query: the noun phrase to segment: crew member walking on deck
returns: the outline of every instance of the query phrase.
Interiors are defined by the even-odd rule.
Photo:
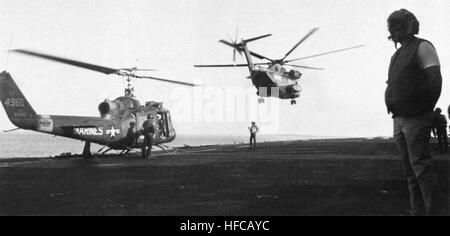
[[[251,126],[249,127],[248,128],[250,132],[250,147],[249,147],[250,149],[255,148],[256,148],[256,134],[259,130],[256,124],[254,123],[256,122],[251,122]]]
[[[145,159],[150,157],[151,156],[152,142],[153,137],[155,132],[155,128],[153,124],[153,116],[149,114],[147,117],[147,120],[144,121],[142,125],[143,130],[144,140],[142,151],[143,158]]]

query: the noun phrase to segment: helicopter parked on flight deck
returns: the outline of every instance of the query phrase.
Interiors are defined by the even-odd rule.
[[[130,82],[134,78],[155,80],[188,86],[195,86],[195,84],[147,76],[141,76],[134,73],[139,68],[127,68],[115,69],[36,52],[17,48],[14,52],[46,59],[107,74],[113,74],[126,77],[127,83],[124,95],[112,100],[107,99],[99,104],[98,109],[101,117],[52,115],[44,115],[36,113],[8,72],[4,71],[0,73],[0,99],[11,122],[19,129],[23,129],[46,133],[85,141],[83,152],[84,157],[91,157],[90,146],[91,142],[109,147],[100,154],[102,155],[112,149],[122,150],[121,154],[128,153],[131,149],[144,147],[144,140],[139,130],[148,115],[158,118],[153,120],[156,129],[152,144],[159,145],[175,140],[176,134],[169,110],[162,107],[162,102],[151,101],[141,105],[134,95],[134,89]],[[135,125],[133,129],[135,136],[131,139],[126,135],[132,121]]]

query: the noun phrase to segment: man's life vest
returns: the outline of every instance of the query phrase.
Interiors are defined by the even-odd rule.
[[[387,86],[385,96],[386,107],[396,116],[411,117],[423,115],[430,112],[433,112],[434,106],[425,70],[420,67],[418,63],[417,51],[420,43],[429,41],[414,37],[411,41],[407,43],[395,52],[391,59],[389,69]]]

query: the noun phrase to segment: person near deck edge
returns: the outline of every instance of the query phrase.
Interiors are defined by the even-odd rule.
[[[416,17],[406,9],[400,9],[392,13],[387,19],[389,35],[388,39],[393,41],[397,50],[393,55],[390,62],[387,85],[385,93],[385,101],[388,113],[392,113],[394,130],[394,141],[402,160],[404,170],[408,183],[410,202],[410,215],[437,215],[440,192],[429,148],[430,134],[432,123],[432,113],[441,93],[442,85],[442,80],[439,60],[435,48],[429,41],[415,36],[419,31],[419,23]],[[397,43],[401,43],[401,47],[397,49]]]

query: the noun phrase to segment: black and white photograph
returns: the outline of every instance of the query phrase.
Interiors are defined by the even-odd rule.
[[[0,216],[177,216],[173,231],[181,232],[272,231],[276,224],[271,220],[276,216],[449,216],[450,155],[448,149],[450,122],[450,4],[445,0],[244,0],[35,0],[0,0],[0,160]],[[226,216],[228,220],[200,221],[199,216],[213,217]]]

